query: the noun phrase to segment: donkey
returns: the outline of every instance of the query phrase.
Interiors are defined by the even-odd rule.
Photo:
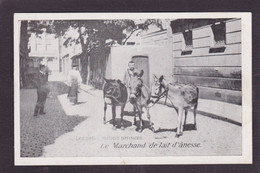
[[[178,124],[176,136],[177,138],[182,135],[183,135],[183,128],[185,127],[188,110],[189,109],[193,107],[194,121],[193,129],[197,131],[196,120],[196,112],[198,104],[198,100],[199,92],[198,88],[194,85],[190,84],[168,84],[166,80],[165,81],[164,76],[162,76],[158,79],[154,74],[154,82],[152,86],[152,94],[151,99],[150,101],[155,104],[155,103],[159,101],[160,99],[165,97],[165,99],[170,101],[171,107],[174,107],[178,115]],[[183,112],[185,112],[184,123],[183,125]]]
[[[144,108],[146,109],[147,117],[149,121],[149,126],[153,129],[150,117],[149,110],[148,106],[151,94],[150,89],[144,84],[142,79],[140,78],[143,76],[144,72],[142,69],[138,75],[138,73],[134,73],[133,76],[130,77],[129,84],[130,94],[129,99],[130,103],[134,106],[134,124],[136,124],[136,113],[135,115],[136,109],[139,117],[140,123],[138,128],[138,132],[142,132],[143,128],[142,111],[143,107]]]
[[[111,80],[104,78],[105,82],[103,86],[103,90],[104,106],[104,113],[103,122],[105,125],[106,121],[106,115],[107,105],[111,105],[112,107],[112,117],[113,129],[116,129],[115,119],[116,115],[116,106],[121,106],[121,120],[120,125],[122,130],[124,130],[123,123],[123,114],[126,103],[128,97],[126,85],[122,84],[120,80]]]

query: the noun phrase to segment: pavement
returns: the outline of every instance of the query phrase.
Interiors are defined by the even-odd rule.
[[[192,130],[193,118],[191,111],[188,113],[187,124],[183,135],[179,138],[175,138],[177,123],[177,115],[174,109],[162,104],[157,104],[150,109],[151,121],[154,123],[155,133],[148,128],[146,128],[140,133],[136,131],[136,127],[133,123],[133,117],[125,114],[123,123],[126,130],[117,129],[113,131],[112,125],[109,121],[103,125],[103,99],[101,90],[97,90],[89,86],[80,85],[79,104],[75,105],[70,103],[67,98],[66,94],[62,94],[57,96],[64,112],[68,117],[76,115],[80,117],[86,117],[86,119],[72,129],[73,130],[60,136],[51,144],[44,147],[42,157],[73,157],[106,156],[162,156],[189,155],[193,156],[200,155],[241,155],[242,147],[241,106],[232,104],[209,100],[199,99],[197,119],[197,130]],[[111,120],[111,107],[109,106],[107,110],[107,120]],[[128,102],[125,111],[131,111],[132,107]],[[119,123],[120,113],[120,109],[117,109],[117,123]],[[144,111],[143,119],[147,120],[146,116]]]
[[[21,148],[20,152],[21,157],[40,157],[42,154],[44,146],[52,144],[58,137],[73,130],[73,128],[86,119],[87,117],[77,116],[79,115],[74,114],[70,116],[67,116],[62,107],[59,101],[57,96],[67,93],[68,87],[62,82],[50,82],[49,85],[51,91],[47,99],[45,106],[45,110],[46,114],[44,115],[33,116],[34,107],[36,103],[37,96],[36,89],[21,89],[20,94],[20,128]]]

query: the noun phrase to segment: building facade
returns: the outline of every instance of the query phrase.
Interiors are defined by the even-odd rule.
[[[153,75],[164,75],[170,81],[172,77],[172,51],[171,46],[172,48],[172,42],[171,37],[168,33],[166,29],[162,31],[157,31],[152,33],[148,33],[141,35],[141,40],[140,44],[139,44],[112,46],[108,60],[106,71],[106,78],[118,79],[123,80],[125,72],[128,67],[128,61],[134,61],[136,67],[139,71],[142,70],[144,71],[143,79],[146,85],[149,87],[153,84]]]
[[[81,67],[80,56],[82,52],[81,46],[80,44],[64,45],[62,44],[61,51],[61,71],[64,78],[68,75],[68,73],[72,68],[72,64],[77,64],[79,69],[79,71],[81,71]],[[66,40],[67,39],[62,39],[62,43]]]
[[[49,34],[44,31],[42,34],[38,35],[34,33],[32,33],[30,38],[29,39],[29,45],[30,49],[29,56],[31,62],[29,62],[29,66],[33,67],[37,67],[40,65],[38,64],[43,64],[47,66],[53,72],[59,72],[60,62],[60,53],[59,42],[59,38],[56,38],[54,34]]]
[[[150,87],[153,81],[153,75],[164,75],[167,80],[173,83],[176,82],[185,84],[190,83],[199,87],[199,97],[205,99],[217,100],[237,104],[242,104],[241,79],[241,19],[176,19],[171,21],[166,29],[149,33],[142,34],[140,44],[132,44],[120,46],[112,46],[108,59],[106,71],[106,78],[122,79],[128,63],[131,60],[137,62],[137,68],[145,70],[144,80]]]
[[[172,21],[171,25],[173,32],[173,82],[184,83],[191,83],[197,85],[200,90],[200,98],[218,100],[238,104],[242,104],[241,87],[241,23],[241,19],[207,19],[209,20],[201,19],[176,20]]]

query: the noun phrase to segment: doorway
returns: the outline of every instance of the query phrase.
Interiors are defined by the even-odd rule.
[[[136,55],[138,56],[134,56],[133,55],[132,60],[135,64],[135,68],[140,71],[143,70],[144,72],[143,76],[142,77],[144,84],[149,88],[150,88],[149,73],[149,61],[148,56]]]

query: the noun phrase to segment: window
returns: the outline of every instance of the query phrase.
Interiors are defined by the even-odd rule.
[[[127,42],[127,45],[135,45],[135,42]]]
[[[212,42],[211,48],[209,49],[209,53],[217,53],[224,52],[226,48],[225,49],[226,39],[226,26],[224,22],[217,22],[211,26],[212,32],[213,33]]]
[[[185,30],[187,31],[183,32],[183,42],[182,51],[181,55],[187,55],[192,53],[193,46],[192,35],[192,31],[190,30]]]
[[[47,39],[46,40],[46,51],[50,50],[52,46],[51,40]]]
[[[213,33],[214,38],[212,47],[223,47],[226,43],[226,27],[224,22],[218,22],[216,23],[211,26]]]
[[[44,47],[42,43],[42,41],[40,37],[37,37],[36,40],[36,50],[37,52],[44,51]]]
[[[184,41],[184,45],[183,50],[191,50],[193,48],[192,41],[192,31],[190,30],[183,32]]]

